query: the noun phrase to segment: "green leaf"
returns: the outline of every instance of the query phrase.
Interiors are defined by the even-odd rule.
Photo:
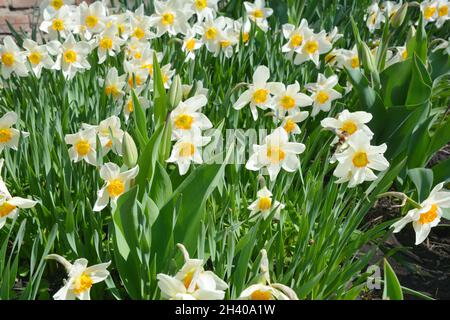
[[[392,300],[403,300],[403,294],[402,289],[400,285],[400,283],[394,271],[386,259],[384,259],[384,284],[383,299]]]
[[[426,199],[431,190],[433,183],[433,172],[431,169],[421,168],[416,168],[408,170],[408,174],[417,189],[419,202],[421,202]]]
[[[154,98],[153,96],[154,111],[154,115],[155,121],[157,125],[161,125],[165,120],[167,115],[168,109],[168,104],[166,90],[164,86],[164,82],[163,78],[157,57],[156,51],[153,56],[153,82],[154,86],[153,90]]]

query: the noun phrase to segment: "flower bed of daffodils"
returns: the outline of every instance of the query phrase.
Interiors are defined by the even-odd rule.
[[[449,99],[450,91],[449,0],[405,1],[246,1],[206,0],[126,1],[115,1],[113,9],[101,1],[76,5],[70,0],[43,0],[39,8],[40,21],[29,34],[15,29],[0,42],[0,299],[168,299],[201,300],[243,299],[248,300],[359,299],[371,289],[377,268],[381,268],[383,299],[403,299],[404,292],[426,299],[433,298],[401,285],[387,259],[374,254],[385,240],[407,227],[416,233],[410,245],[422,245],[434,227],[446,228],[443,219],[450,218],[450,158],[428,166],[432,157],[450,141]],[[381,197],[400,209],[399,216],[370,224],[365,217]],[[393,260],[397,249],[382,253]]]

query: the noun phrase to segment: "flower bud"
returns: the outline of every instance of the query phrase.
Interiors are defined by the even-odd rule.
[[[133,139],[128,133],[129,132],[125,132],[123,138],[122,147],[123,159],[126,166],[130,168],[135,166],[137,163],[138,157],[138,153],[136,145]]]
[[[181,101],[183,93],[183,90],[181,82],[179,75],[176,75],[173,81],[169,90],[169,105],[171,109],[172,109],[178,106],[178,105]]]
[[[403,23],[405,19],[408,9],[408,3],[404,3],[400,8],[393,16],[391,19],[391,24],[393,28],[399,28]]]

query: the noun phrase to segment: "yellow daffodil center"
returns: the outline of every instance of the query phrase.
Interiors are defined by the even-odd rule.
[[[123,34],[125,31],[125,25],[121,23],[119,23],[118,25],[117,23],[118,32],[119,34]]]
[[[253,94],[253,98],[254,102],[258,104],[265,103],[267,99],[268,95],[268,90],[264,89],[257,89]]]
[[[374,13],[370,16],[369,21],[371,25],[374,25],[376,22],[377,15],[378,14]]]
[[[193,51],[195,47],[196,42],[194,38],[190,38],[192,39],[187,40],[186,45],[186,49],[189,51]]]
[[[449,11],[449,9],[447,5],[443,5],[438,8],[438,14],[440,17],[447,16]]]
[[[318,42],[315,40],[309,40],[305,45],[305,51],[309,54],[313,54],[317,52],[319,47]]]
[[[166,73],[162,73],[162,79],[164,84],[168,83],[169,79],[169,77]]]
[[[136,38],[140,40],[140,39],[144,38],[145,34],[144,30],[142,28],[138,27],[137,27],[134,29],[133,36]]]
[[[355,167],[361,168],[366,166],[369,162],[368,160],[367,153],[363,151],[357,151],[353,156],[352,161]]]
[[[0,143],[5,143],[11,140],[12,136],[12,132],[11,129],[7,128],[2,128],[4,129],[0,129]]]
[[[347,120],[346,122],[345,120],[341,128],[341,131],[348,133],[350,135],[351,135],[358,129],[356,124],[352,121],[351,120]]]
[[[101,39],[99,45],[103,50],[108,50],[112,49],[113,45],[113,43],[112,39],[108,37],[105,37]]]
[[[303,39],[302,35],[298,34],[296,34],[291,37],[291,43],[290,41],[291,47],[297,48],[295,47],[299,47],[302,44],[303,40]]]
[[[195,149],[195,147],[192,143],[188,142],[182,142],[180,143],[179,156],[182,157],[189,157],[193,155],[194,155]]]
[[[52,24],[52,29],[56,31],[63,31],[64,29],[64,23],[62,19],[59,19],[55,18],[57,19],[53,19]]]
[[[357,55],[356,55],[352,57],[350,63],[351,63],[351,67],[354,69],[358,68],[360,64],[359,59]]]
[[[10,67],[14,64],[15,60],[14,55],[10,53],[3,53],[1,57],[1,60],[3,64],[9,67]]]
[[[88,141],[86,140],[81,140],[76,143],[75,148],[77,152],[80,156],[84,156],[88,154],[90,150],[90,145]]]
[[[107,96],[112,95],[115,97],[117,97],[119,95],[119,91],[116,85],[110,85],[105,87],[105,93]],[[108,132],[109,134],[109,131]]]
[[[408,57],[408,53],[406,49],[402,52],[402,54],[401,55],[403,60],[406,60]]]
[[[195,269],[193,269],[193,270],[187,273],[186,274],[183,280],[184,285],[186,289],[188,289],[192,281],[193,277],[195,273]]]
[[[430,209],[430,210],[420,215],[419,222],[419,223],[423,225],[426,224],[433,222],[437,217],[438,215],[437,210],[438,212],[438,206],[434,204],[433,203]]]
[[[222,40],[221,39],[220,44],[222,48],[226,48],[230,46],[231,45],[231,41],[227,40]]]
[[[176,118],[175,123],[176,128],[186,130],[192,129],[191,128],[193,121],[193,117],[187,114],[181,114]]]
[[[104,145],[106,146],[104,147],[111,148],[113,144],[113,141],[112,140],[108,140],[108,142]]]
[[[63,5],[65,3],[61,0],[52,0],[50,3],[50,4],[55,10],[59,10]]]
[[[110,180],[107,188],[108,192],[111,196],[116,197],[120,196],[125,190],[125,184],[119,179]]]
[[[271,198],[267,197],[261,197],[258,202],[258,209],[262,211],[265,211],[270,209],[271,208],[271,204],[272,202]]]
[[[162,15],[161,22],[164,25],[172,25],[174,22],[174,15],[171,13],[165,13]]]
[[[424,12],[424,16],[426,20],[430,20],[432,18],[436,11],[436,8],[431,6],[427,6],[426,8],[425,6]]]
[[[86,21],[85,21],[87,26],[90,28],[94,28],[98,23],[98,19],[97,17],[93,15],[90,15],[86,17]]]
[[[207,0],[196,0],[195,3],[196,7],[198,10],[202,10],[206,8],[207,6]]]
[[[92,287],[93,282],[92,278],[88,275],[84,273],[76,279],[74,285],[73,292],[78,295],[88,290]]]
[[[147,69],[149,73],[150,76],[153,76],[153,64],[143,64],[141,68],[143,69]]]
[[[280,104],[282,107],[283,108],[287,110],[291,109],[295,107],[295,101],[291,96],[285,95],[280,100]]]
[[[72,63],[76,62],[77,58],[77,53],[73,50],[70,49],[64,52],[64,59],[66,63]]]
[[[214,40],[217,36],[217,29],[213,27],[209,28],[208,28],[205,33],[205,36],[207,40]]]
[[[30,61],[33,65],[38,65],[41,61],[41,54],[38,52],[31,52],[29,56],[28,57]]]
[[[320,104],[324,104],[325,103],[329,100],[329,96],[327,92],[323,91],[321,91],[317,94],[316,99],[316,101],[320,103]]]
[[[134,106],[132,100],[129,100],[127,104],[128,111],[130,112],[130,113],[134,111]]]
[[[251,295],[251,300],[271,300],[271,296],[272,296],[270,291],[255,290]]]
[[[12,211],[17,207],[6,202],[4,202],[4,203],[0,205],[0,218],[2,218],[6,216],[12,212]]]
[[[268,147],[267,150],[267,156],[272,163],[278,163],[286,158],[284,157],[286,156],[284,151],[278,147]]]
[[[264,16],[264,14],[262,10],[261,9],[257,9],[255,10],[254,10],[252,15],[256,18],[263,18]]]
[[[250,36],[248,32],[243,32],[242,35],[242,39],[243,43],[249,42],[248,41]]]
[[[135,80],[136,86],[138,86],[142,84],[142,81],[139,75],[135,74],[137,75],[131,76],[129,77],[128,82],[130,86],[130,87],[134,87],[134,82]]]
[[[295,128],[296,127],[296,123],[291,119],[288,119],[283,127],[286,131],[287,133],[291,133]]]

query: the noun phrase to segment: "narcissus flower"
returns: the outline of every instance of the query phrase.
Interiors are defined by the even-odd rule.
[[[437,13],[436,26],[437,28],[441,28],[444,24],[446,21],[450,19],[450,9],[449,11],[450,6],[450,2],[447,0],[438,0],[437,7]]]
[[[420,3],[420,7],[425,25],[426,23],[436,21],[437,17],[438,17],[437,2],[436,0],[427,0]]]
[[[104,80],[99,78],[99,86],[104,87],[104,91],[107,96],[111,96],[115,101],[119,100],[125,95],[124,88],[126,84],[125,78],[126,80],[127,75],[125,74],[118,76],[118,70],[113,66],[108,72]]]
[[[130,115],[134,112],[135,108],[135,106],[133,100],[132,93],[128,94],[125,100],[124,99],[123,111],[126,123],[129,119]],[[141,108],[144,110],[148,109],[150,106],[150,102],[147,98],[140,95],[140,94],[142,90],[139,89],[134,91],[137,97],[138,102]]]
[[[288,134],[292,134],[293,135],[302,133],[297,123],[299,123],[303,121],[308,117],[309,113],[310,112],[305,111],[301,111],[285,117],[284,116],[281,126]]]
[[[282,128],[277,128],[274,132],[266,137],[264,145],[253,145],[253,153],[246,164],[246,168],[249,170],[257,171],[266,166],[271,180],[275,180],[281,168],[289,172],[294,172],[299,168],[300,164],[299,160],[296,155],[303,153],[305,149],[305,145],[301,143],[289,142],[288,133]]]
[[[17,151],[20,136],[25,137],[29,136],[29,132],[20,131],[10,127],[17,123],[17,114],[14,112],[8,112],[0,118],[0,153],[5,147],[10,148]]]
[[[154,3],[155,13],[150,16],[150,21],[151,25],[155,26],[157,30],[156,36],[159,37],[167,32],[168,33],[173,36],[177,35],[179,33],[183,33],[189,28],[188,19],[193,15],[193,11],[189,3],[184,2],[186,1],[175,0],[161,1],[155,0]]]
[[[115,154],[121,155],[122,145],[122,141],[124,133],[121,129],[120,123],[120,119],[116,116],[112,116],[100,122],[99,125],[82,124],[82,130],[88,130],[93,129],[97,134],[99,138],[102,148],[102,154],[105,155],[112,149]]]
[[[250,213],[250,217],[254,217],[258,214],[260,214],[264,220],[269,216],[272,210],[276,210],[273,218],[279,221],[280,217],[280,213],[282,209],[286,206],[278,201],[272,201],[272,193],[266,188],[268,187],[264,187],[257,192],[257,199],[247,208],[252,211]]]
[[[340,135],[345,133],[346,135],[350,136],[359,131],[364,132],[366,136],[370,139],[373,135],[373,133],[366,124],[366,123],[370,122],[372,118],[371,114],[363,111],[351,112],[345,109],[339,114],[337,118],[326,118],[321,121],[321,125],[325,128],[332,129],[336,134]]]
[[[184,38],[183,42],[182,49],[186,54],[186,60],[195,60],[195,51],[199,49],[203,46],[203,43],[201,39],[197,39],[196,36],[196,32],[192,29],[188,29]]]
[[[57,291],[53,297],[56,300],[73,300],[77,299],[82,300],[90,300],[90,291],[94,283],[95,284],[104,281],[109,276],[109,272],[107,269],[111,263],[111,261],[95,265],[88,267],[88,261],[84,258],[78,259],[72,264],[63,257],[56,254],[50,254],[45,258],[55,260],[64,266],[68,274],[68,278],[64,280],[64,285],[61,289]]]
[[[75,162],[83,160],[92,165],[96,165],[96,132],[94,128],[86,130],[82,130],[77,133],[73,134],[67,134],[65,137],[65,142],[73,146],[68,150],[70,159]]]
[[[65,5],[70,5],[74,4],[74,0],[42,0],[41,5],[40,3],[40,8],[43,12],[44,17],[45,16],[53,16]]]
[[[317,68],[320,64],[319,58],[323,54],[329,52],[332,48],[332,44],[328,39],[325,31],[321,31],[320,33],[316,34],[312,32],[305,32],[304,35],[305,37],[301,46],[295,50],[297,54],[294,60],[294,64],[298,65],[306,61],[313,61]]]
[[[0,179],[0,230],[6,223],[7,218],[14,219],[18,214],[20,208],[28,209],[34,207],[37,203],[36,201],[29,199],[18,197],[12,197],[7,188],[4,182]],[[0,171],[3,164],[3,158],[0,165]]]
[[[171,163],[177,163],[180,175],[186,174],[190,166],[191,162],[202,164],[203,162],[202,156],[200,152],[202,147],[209,143],[212,137],[204,137],[194,131],[189,134],[185,134],[177,141],[173,147],[170,157],[165,161]]]
[[[259,28],[265,32],[269,29],[268,25],[267,18],[271,16],[273,14],[273,10],[269,7],[265,7],[265,0],[255,0],[254,3],[248,2],[244,2],[244,5],[248,16],[250,20],[254,21]]]
[[[26,57],[14,41],[11,36],[6,36],[3,40],[3,45],[0,46],[0,59],[1,73],[4,78],[8,79],[13,72],[18,76],[23,77],[28,75],[28,70],[26,66]]]
[[[100,64],[104,62],[108,56],[114,57],[120,52],[121,48],[125,41],[120,37],[116,26],[114,26],[106,29],[100,34],[97,35],[95,41],[96,39],[97,51]]]
[[[74,39],[73,35],[69,35],[63,44],[57,41],[52,41],[48,43],[49,53],[57,56],[56,61],[52,69],[58,70],[62,70],[63,74],[66,79],[70,80],[74,77],[76,73],[82,71],[91,67],[87,60],[87,56],[91,50],[91,46],[87,42],[83,41],[78,42]]]
[[[303,18],[298,28],[291,24],[283,24],[282,29],[284,38],[289,41],[282,47],[282,52],[287,53],[287,56],[290,60],[294,55],[294,53],[304,44],[305,35],[309,35],[314,32],[308,27],[308,21]]]
[[[92,35],[102,32],[105,28],[106,17],[108,13],[107,8],[104,3],[100,1],[97,1],[89,5],[85,2],[83,2],[78,6],[80,20],[79,23],[79,28],[78,32],[84,35],[87,39],[91,39]]]
[[[258,284],[251,285],[242,292],[238,300],[298,300],[296,293],[290,288],[282,284],[276,283],[271,283],[270,279],[269,268],[269,263],[266,250],[262,248],[261,252],[260,275],[260,279]]]
[[[248,104],[250,105],[251,112],[254,120],[257,120],[258,114],[257,107],[258,107],[264,110],[271,106],[272,101],[271,97],[271,93],[267,82],[270,77],[270,73],[269,69],[265,66],[258,66],[256,70],[253,75],[253,84],[249,84],[249,89],[242,93],[238,100],[234,103],[233,107],[237,110],[241,109]]]
[[[447,209],[450,208],[450,192],[444,189],[444,183],[442,182],[435,186],[429,195],[427,199],[420,204],[420,208],[415,208],[411,210],[401,219],[392,225],[394,234],[400,232],[408,223],[412,222],[416,235],[416,239],[415,244],[417,245],[423,242],[429,234],[432,228],[438,225],[443,213],[443,209]]]
[[[380,28],[381,24],[385,22],[386,18],[385,16],[380,9],[380,8],[377,2],[374,2],[368,7],[367,12],[364,18],[366,20],[366,24],[370,32],[372,33],[376,30]]]
[[[115,206],[118,198],[129,189],[130,185],[130,181],[136,177],[140,168],[136,166],[124,172],[120,172],[120,167],[113,163],[109,162],[101,166],[100,172],[100,176],[105,182],[104,186],[98,191],[97,196],[97,200],[93,207],[93,211],[100,211],[104,209],[110,201],[114,207]]]
[[[151,25],[152,27],[152,22],[149,16],[146,16],[144,10],[144,4],[141,4],[137,10],[131,15],[131,21],[130,36],[132,40],[136,40],[144,42],[156,36],[150,30]]]
[[[278,116],[283,117],[287,113],[290,115],[295,114],[299,112],[299,107],[303,107],[311,105],[313,101],[310,97],[305,94],[300,93],[300,84],[296,81],[295,83],[287,86],[281,83],[270,83],[270,90],[273,95],[273,100],[272,108],[276,111]]]
[[[186,249],[182,244],[177,244],[184,256],[185,262],[182,268],[175,276],[171,276],[161,273],[157,275],[158,285],[161,291],[162,297],[171,300],[220,300],[224,299],[225,292],[228,288],[228,285],[215,274],[211,271],[205,271],[203,267],[205,262],[200,259],[191,259]]]
[[[372,181],[377,179],[377,177],[372,170],[383,171],[389,167],[389,163],[383,155],[387,148],[386,143],[379,146],[370,146],[370,140],[363,131],[358,131],[351,136],[347,141],[348,147],[343,151],[335,154],[335,158],[339,162],[333,174],[339,178],[335,183],[343,183],[348,181],[350,188],[362,183],[365,181]]]
[[[44,19],[38,28],[43,32],[47,33],[49,38],[54,40],[58,39],[58,35],[64,39],[71,35],[74,23],[72,18],[74,14],[73,10],[68,5],[63,5],[60,9],[53,14],[48,15],[44,13]]]
[[[54,63],[48,53],[48,49],[47,49],[46,45],[39,45],[34,41],[30,39],[25,39],[23,45],[26,50],[25,54],[29,61],[33,72],[37,78],[40,78],[41,72],[43,68],[51,69]]]
[[[201,22],[202,21],[208,16],[214,17],[216,16],[216,12],[218,9],[218,0],[191,0],[192,2],[192,9],[195,13],[197,17],[197,21]]]
[[[307,84],[306,87],[312,94],[311,97],[314,101],[313,105],[313,109],[310,116],[314,117],[321,111],[327,112],[331,109],[331,105],[333,101],[342,97],[342,94],[333,89],[338,83],[338,77],[335,75],[330,76],[332,77],[326,78],[323,74],[319,74],[318,77],[317,83]]]

